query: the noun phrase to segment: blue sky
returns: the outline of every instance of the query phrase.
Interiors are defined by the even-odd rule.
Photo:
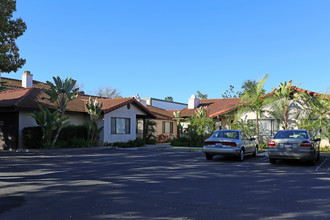
[[[133,96],[138,93],[143,97],[164,98],[171,95],[178,102],[187,102],[188,98],[198,90],[212,98],[221,98],[221,94],[232,84],[237,90],[246,79],[258,80],[268,73],[270,77],[265,86],[267,93],[281,82],[292,80],[294,84],[302,83],[299,87],[317,92],[330,90],[330,1],[289,1],[245,0],[241,1],[179,0],[97,0],[93,1],[79,0],[28,0],[17,0],[17,11],[14,16],[20,17],[26,22],[28,29],[18,41],[21,56],[28,61],[23,68],[15,73],[1,75],[6,77],[21,78],[22,71],[29,70],[34,75],[34,79],[41,81],[51,80],[51,76],[71,77],[77,80],[79,84],[83,84],[85,92],[90,92],[102,86],[108,86],[119,89],[124,97]]]

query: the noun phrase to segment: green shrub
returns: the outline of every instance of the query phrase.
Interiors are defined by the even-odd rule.
[[[127,142],[116,142],[109,144],[110,143],[105,143],[106,146],[116,146],[120,148],[126,148],[139,147],[144,146],[144,140],[140,138],[136,138],[135,140],[131,140]]]
[[[268,149],[268,145],[266,143],[262,142],[260,144],[259,142],[258,148],[261,149]]]
[[[320,146],[320,151],[325,152],[330,152],[330,146],[322,146],[321,148]]]
[[[94,145],[88,140],[86,140],[74,137],[68,140],[58,140],[56,143],[55,148],[76,148],[87,147],[91,147]]]
[[[88,141],[87,136],[88,132],[86,127],[82,125],[70,125],[65,127],[61,130],[61,132],[56,143],[56,148],[65,148],[84,147],[88,147],[93,145]],[[51,148],[51,144],[43,144],[42,139],[42,132],[41,127],[38,126],[34,127],[28,127],[24,128],[22,133],[23,135],[23,145],[25,148],[40,149],[44,148],[46,149]],[[55,131],[53,135],[54,136],[55,135]]]
[[[146,141],[146,144],[150,144],[153,145],[157,143],[157,140],[155,139],[150,139]]]
[[[73,138],[85,140],[89,139],[88,138],[88,131],[86,126],[82,125],[70,125],[63,128],[62,129],[58,138],[59,141],[65,141],[69,140]]]
[[[23,146],[26,148],[35,149],[39,149],[43,148],[42,137],[42,132],[41,127],[37,126],[35,127],[28,127],[24,128],[22,132],[23,138]]]

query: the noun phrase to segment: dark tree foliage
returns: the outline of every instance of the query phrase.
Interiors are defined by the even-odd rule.
[[[198,89],[197,94],[197,98],[200,99],[207,99],[208,97],[208,95],[206,94],[202,94]]]
[[[169,96],[168,96],[164,98],[166,99],[164,100],[169,101],[173,101],[173,97]]]
[[[250,81],[252,80],[246,80],[248,81],[244,81],[244,84],[243,82],[241,89],[242,87],[242,91],[240,92],[239,93],[239,97],[242,97],[245,91],[248,91],[246,90],[251,91],[256,85],[256,81],[254,80]],[[267,92],[265,91],[267,90],[263,89],[262,88],[261,95],[263,95]]]
[[[239,98],[239,92],[235,92],[234,90],[234,86],[232,85],[231,84],[229,90],[227,90],[221,95],[223,99],[224,98]]]
[[[26,60],[21,58],[20,59],[19,50],[15,42],[18,37],[22,36],[26,29],[27,28],[25,22],[20,18],[13,20],[13,14],[16,10],[16,0],[0,0],[0,72],[8,73],[12,71],[16,72],[20,68],[25,64]]]

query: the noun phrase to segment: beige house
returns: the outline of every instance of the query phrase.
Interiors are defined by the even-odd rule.
[[[174,138],[178,136],[178,130],[177,126],[175,118],[174,120],[173,112],[177,110],[167,110],[148,105],[147,107],[149,111],[150,111],[154,114],[156,118],[152,120],[156,122],[156,131],[155,135],[157,139],[157,142],[165,142]]]

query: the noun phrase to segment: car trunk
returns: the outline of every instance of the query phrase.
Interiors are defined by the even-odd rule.
[[[302,142],[306,140],[304,139],[292,139],[289,138],[285,139],[273,139],[276,145],[276,146],[273,147],[276,149],[285,150],[289,151],[294,150],[304,149],[307,147],[301,147]]]

